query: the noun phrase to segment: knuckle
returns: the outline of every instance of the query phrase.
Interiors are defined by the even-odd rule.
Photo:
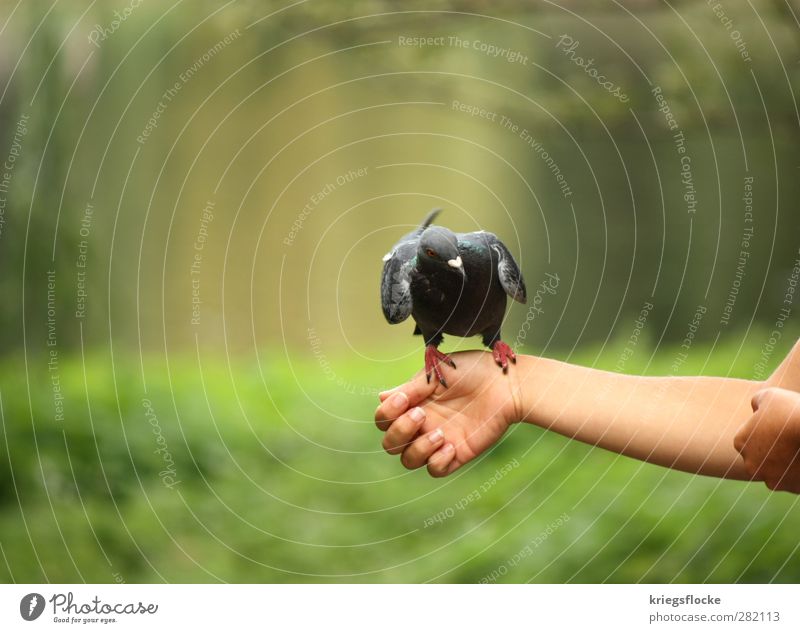
[[[415,426],[413,422],[407,414],[397,419],[395,423],[399,432],[404,436],[407,436],[414,431]]]
[[[418,466],[414,457],[407,449],[401,455],[400,459],[401,463],[406,469],[411,470],[418,468]]]
[[[764,404],[767,404],[774,399],[779,396],[780,392],[779,388],[773,387],[768,387],[762,391],[761,399]]]
[[[750,477],[755,477],[758,472],[758,468],[754,461],[747,456],[746,456],[744,460],[744,467],[746,471]]]

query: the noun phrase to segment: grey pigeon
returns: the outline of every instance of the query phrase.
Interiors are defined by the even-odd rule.
[[[425,371],[429,383],[433,372],[442,385],[447,386],[440,364],[444,363],[456,368],[451,358],[438,350],[445,334],[467,337],[481,334],[484,345],[493,350],[493,358],[506,373],[509,361],[516,363],[514,351],[501,340],[501,328],[508,296],[522,304],[526,303],[526,287],[518,266],[508,249],[494,234],[483,231],[467,233],[455,233],[446,228],[431,224],[442,209],[434,209],[416,230],[404,236],[384,258],[381,286],[381,299],[384,316],[390,324],[398,324],[412,315],[416,323],[414,334],[421,334],[426,342]]]

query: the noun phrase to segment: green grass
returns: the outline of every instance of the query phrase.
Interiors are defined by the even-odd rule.
[[[402,381],[416,369],[416,356],[392,366],[342,358],[328,359],[336,375],[322,371],[316,358],[306,358],[288,367],[282,357],[266,355],[261,365],[203,359],[202,374],[193,358],[145,361],[146,395],[137,357],[109,358],[97,353],[82,364],[79,358],[61,360],[60,375],[65,394],[65,421],[54,421],[51,388],[40,362],[27,379],[18,359],[0,368],[4,429],[0,442],[0,546],[0,580],[23,582],[210,582],[384,582],[476,582],[490,575],[499,582],[769,582],[800,582],[800,556],[795,526],[800,518],[796,496],[770,493],[764,486],[697,477],[647,465],[525,426],[517,425],[491,453],[449,479],[432,481],[424,472],[408,472],[380,450],[379,435],[370,421],[375,402],[372,390]],[[683,372],[748,376],[760,347],[731,345],[714,349],[695,347]],[[652,361],[642,346],[625,367],[630,372],[668,373],[676,348],[661,348]],[[146,396],[151,401],[179,483],[168,489],[159,474],[166,466],[141,401]],[[622,346],[585,351],[572,361],[612,368]],[[519,463],[494,484],[487,483],[499,467]],[[431,525],[429,518],[441,512],[453,516]],[[485,491],[468,503],[459,502],[483,486]]]

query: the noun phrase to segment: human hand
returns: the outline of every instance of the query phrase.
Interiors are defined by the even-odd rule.
[[[769,388],[757,392],[752,399],[754,413],[740,429],[734,439],[734,446],[744,459],[744,465],[748,474],[755,479],[764,481],[771,490],[800,493],[800,393],[778,388]]]
[[[436,381],[428,383],[422,371],[407,383],[380,395],[381,403],[375,414],[376,425],[384,432],[383,448],[391,454],[400,454],[403,465],[411,470],[427,464],[428,472],[435,477],[446,476],[482,453],[502,436],[511,423],[519,419],[518,386],[514,367],[507,375],[499,371],[490,352],[468,351],[451,355],[458,369],[449,371],[453,376],[447,378],[449,387],[445,388]]]

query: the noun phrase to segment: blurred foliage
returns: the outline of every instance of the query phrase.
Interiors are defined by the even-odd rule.
[[[476,582],[493,574],[497,582],[799,582],[800,564],[795,527],[800,514],[796,496],[769,492],[763,485],[717,480],[668,471],[595,449],[525,425],[516,426],[491,453],[448,480],[432,480],[422,471],[408,472],[379,450],[378,434],[370,420],[375,396],[360,394],[376,387],[372,362],[330,359],[346,383],[323,379],[315,362],[293,362],[292,371],[314,378],[301,389],[286,373],[283,359],[263,358],[260,366],[197,365],[192,359],[147,360],[148,394],[180,482],[170,488],[162,484],[163,460],[142,403],[137,366],[116,362],[114,375],[105,374],[107,359],[97,356],[62,367],[68,417],[62,425],[45,424],[53,402],[48,384],[28,386],[11,361],[0,370],[3,393],[3,438],[0,444],[0,541],[7,564],[0,565],[0,580],[23,582],[205,582],[219,580],[238,582],[421,581]],[[693,350],[685,373],[747,375],[761,350],[750,346]],[[680,348],[664,348],[653,358],[641,347],[629,361],[630,372],[666,374]],[[586,350],[572,361],[612,369],[625,341],[600,349]],[[519,465],[460,510],[455,506],[515,459]],[[417,367],[411,360],[384,368],[383,379],[400,382]],[[430,520],[451,508],[450,519]]]

